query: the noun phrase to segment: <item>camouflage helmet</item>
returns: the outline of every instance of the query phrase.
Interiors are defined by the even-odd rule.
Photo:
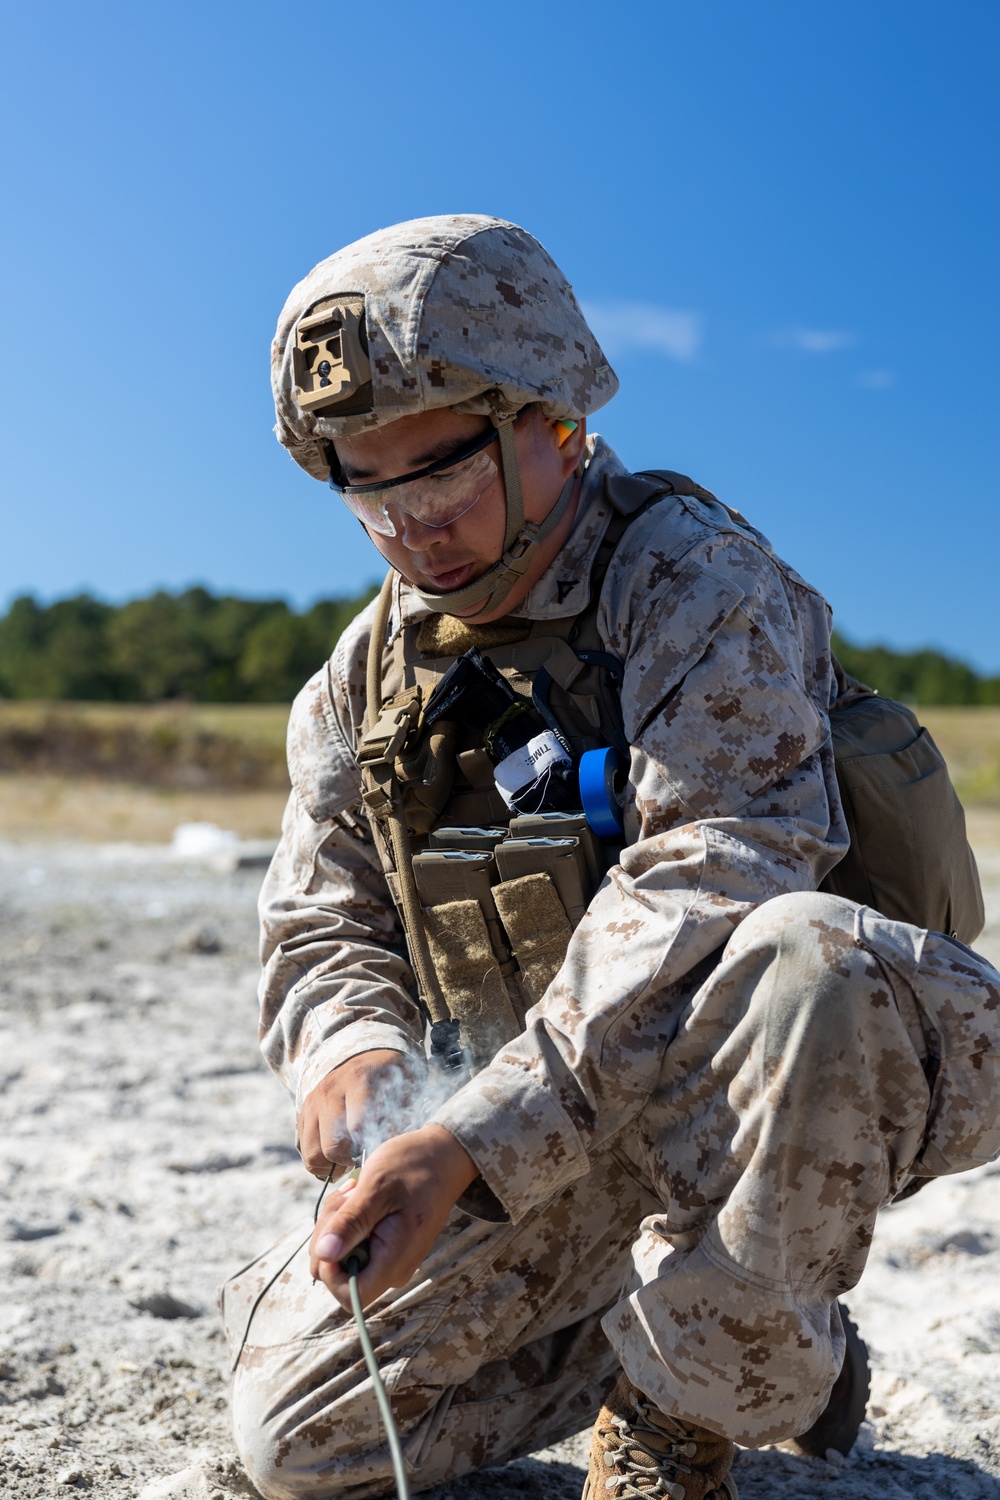
[[[419,594],[431,609],[482,612],[497,605],[528,570],[539,543],[556,527],[570,500],[569,484],[543,523],[525,523],[511,421],[525,406],[536,405],[546,417],[579,420],[603,406],[617,392],[618,380],[588,326],[567,280],[538,241],[517,225],[488,215],[447,215],[414,220],[372,233],[321,262],[292,292],[281,313],[272,349],[272,383],[277,419],[275,433],[297,463],[318,480],[332,477],[336,438],[378,428],[406,416],[445,407],[490,417],[498,433],[507,499],[507,526],[502,557],[481,579],[448,594]]]
[[[579,419],[606,405],[618,388],[618,381],[587,324],[567,280],[538,241],[511,222],[485,215],[444,215],[413,220],[370,234],[323,261],[293,289],[280,315],[272,350],[272,378],[278,439],[305,470],[318,479],[328,479],[327,441],[385,425],[400,417],[442,407],[491,416],[499,402],[513,411],[536,402],[547,417]],[[341,322],[341,361],[327,375],[331,385],[320,386],[315,367],[331,356],[321,335]]]

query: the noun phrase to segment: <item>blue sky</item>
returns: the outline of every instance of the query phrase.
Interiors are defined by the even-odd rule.
[[[380,573],[377,557],[325,488],[301,474],[274,441],[267,376],[268,344],[286,292],[319,258],[380,225],[430,212],[491,211],[524,224],[549,247],[589,309],[623,385],[596,423],[630,465],[680,468],[744,511],[833,603],[839,626],[858,640],[935,644],[1000,673],[998,452],[998,7],[994,0],[840,0],[837,5],[710,0],[695,3],[478,6],[446,0],[305,6],[177,0],[171,6],[38,1],[7,9],[0,57],[2,390],[0,604],[26,590],[48,600],[85,587],[113,600],[189,583],[298,601],[354,590]]]

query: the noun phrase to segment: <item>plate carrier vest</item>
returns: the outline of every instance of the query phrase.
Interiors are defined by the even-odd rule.
[[[464,1058],[476,1070],[523,1029],[525,1011],[541,997],[563,962],[573,927],[622,845],[590,833],[582,814],[552,814],[548,825],[515,819],[495,786],[492,761],[476,732],[456,722],[440,721],[427,731],[422,713],[432,692],[456,658],[475,645],[579,758],[587,750],[611,745],[628,759],[620,702],[623,664],[605,649],[597,630],[598,599],[612,557],[630,523],[661,497],[673,494],[721,503],[692,480],[671,470],[609,476],[605,489],[614,510],[592,566],[588,604],[575,616],[548,622],[510,617],[479,626],[445,614],[435,614],[386,641],[394,575],[390,570],[378,600],[367,664],[367,708],[357,755],[365,804],[389,887],[403,924],[420,1002],[431,1023],[431,1050],[453,1066]],[[838,696],[830,711],[836,769],[850,835],[850,850],[820,887],[901,920],[973,941],[984,924],[982,894],[960,804],[937,746],[909,710],[848,677],[835,661]],[[428,846],[461,847],[445,830],[474,832],[481,859],[427,860]],[[519,843],[517,872],[503,869],[502,843],[549,831],[562,836],[559,848]],[[740,513],[722,506],[737,523]]]

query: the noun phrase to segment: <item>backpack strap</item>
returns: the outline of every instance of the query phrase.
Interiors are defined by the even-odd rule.
[[[720,505],[733,520],[745,524],[744,518],[736,511],[724,505],[712,493],[683,474],[668,470],[655,470],[609,476],[606,482],[606,492],[614,510],[591,569],[589,603],[581,613],[581,620],[595,614],[608,569],[619,544],[631,524],[664,495],[689,496],[705,502]],[[579,634],[590,634],[582,629]]]
[[[706,503],[717,505],[728,514],[732,520],[741,525],[748,525],[746,519],[739,511],[719,500],[717,496],[685,475],[672,470],[651,470],[608,477],[607,491],[613,505],[621,514],[631,517],[646,509],[653,500],[665,494],[691,497]]]
[[[686,476],[669,469],[612,475],[606,481],[606,491],[616,511],[629,519],[645,510],[653,500],[663,495],[682,494],[709,501],[716,500],[714,496]]]

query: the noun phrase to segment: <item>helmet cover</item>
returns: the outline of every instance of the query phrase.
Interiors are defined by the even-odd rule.
[[[517,225],[488,215],[445,215],[414,220],[372,233],[323,261],[293,289],[282,311],[272,349],[272,384],[277,418],[275,433],[297,463],[315,478],[326,480],[331,469],[324,446],[337,438],[377,428],[405,416],[446,406],[468,414],[496,415],[536,403],[546,417],[580,420],[609,402],[619,383],[585,320],[568,282],[539,242]]]

